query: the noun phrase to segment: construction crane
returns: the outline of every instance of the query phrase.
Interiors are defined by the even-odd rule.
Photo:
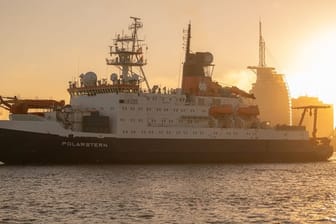
[[[318,109],[326,109],[331,107],[328,105],[310,105],[306,106],[292,107],[292,109],[303,109],[300,120],[298,125],[301,126],[303,126],[302,125],[305,115],[309,109],[309,113],[311,117],[313,113],[314,119],[312,135],[313,138],[316,139],[317,127],[317,115]]]

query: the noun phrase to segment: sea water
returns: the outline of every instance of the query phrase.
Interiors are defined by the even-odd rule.
[[[320,223],[331,223],[336,222],[336,156],[327,162],[279,164],[199,164],[145,165],[108,165],[30,166],[0,166],[0,223],[157,223]]]

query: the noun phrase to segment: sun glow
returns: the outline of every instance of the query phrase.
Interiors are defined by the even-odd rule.
[[[323,32],[299,46],[298,55],[293,63],[292,71],[289,71],[287,79],[290,86],[291,93],[294,97],[302,95],[317,96],[324,102],[334,104],[336,103],[335,91],[336,83],[334,80],[336,76],[336,70],[335,66],[336,60],[336,32]]]

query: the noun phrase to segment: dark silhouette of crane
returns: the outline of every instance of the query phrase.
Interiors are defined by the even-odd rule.
[[[301,126],[303,126],[302,125],[305,115],[309,109],[309,113],[311,117],[313,114],[314,118],[313,128],[312,135],[313,139],[315,139],[318,137],[316,136],[317,130],[317,115],[318,109],[326,109],[331,107],[328,105],[307,105],[309,106],[304,106],[294,107],[291,109],[303,109],[300,120],[298,125]]]

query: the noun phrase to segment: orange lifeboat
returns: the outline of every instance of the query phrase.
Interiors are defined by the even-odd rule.
[[[221,116],[228,115],[233,113],[233,110],[232,105],[220,105],[218,106],[214,106],[210,107],[209,111],[209,115],[216,117]]]
[[[242,107],[238,108],[237,113],[240,115],[251,116],[255,115],[254,116],[261,114],[259,112],[259,110],[258,106],[249,106],[245,107]]]

